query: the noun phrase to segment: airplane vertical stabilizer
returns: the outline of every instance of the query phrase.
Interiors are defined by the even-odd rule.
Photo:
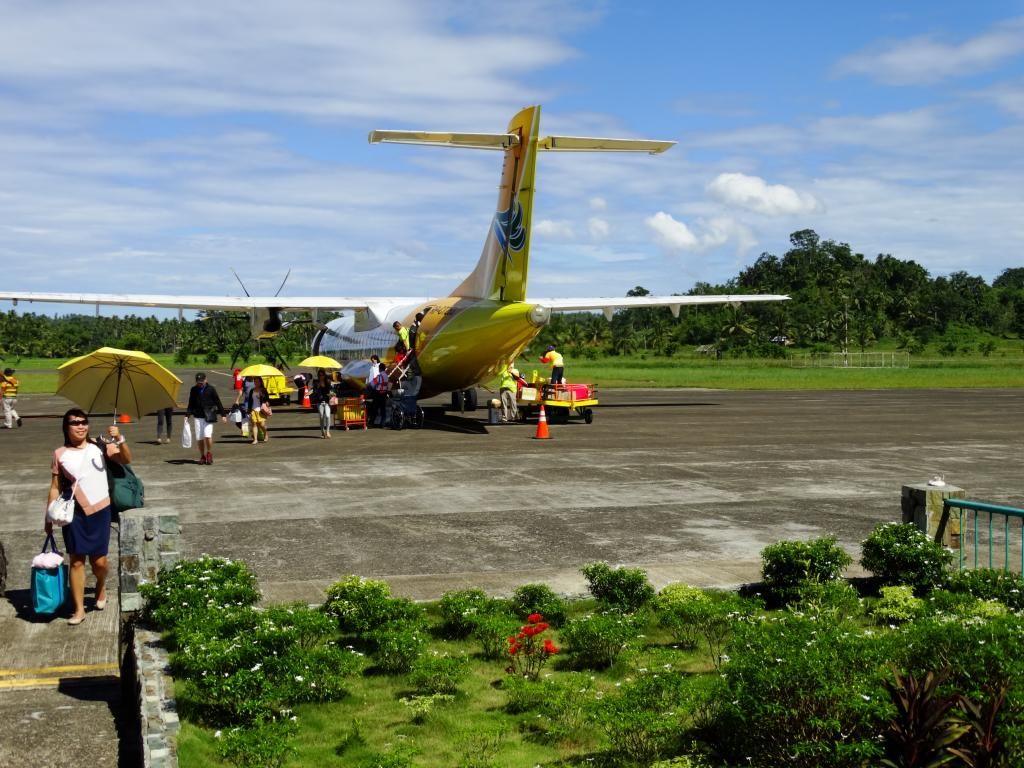
[[[506,133],[519,138],[504,150],[504,160],[496,210],[484,244],[480,259],[474,270],[452,293],[452,297],[521,301],[526,299],[529,252],[540,107],[532,106],[523,109],[513,117]]]

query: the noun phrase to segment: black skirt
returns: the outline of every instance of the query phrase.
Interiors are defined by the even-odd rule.
[[[109,506],[90,515],[85,515],[77,501],[75,507],[75,513],[72,522],[61,529],[66,551],[73,555],[83,555],[104,556],[108,554],[111,525],[111,507]]]

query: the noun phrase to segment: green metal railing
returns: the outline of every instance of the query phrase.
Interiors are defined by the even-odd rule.
[[[973,568],[979,568],[979,538],[983,535],[988,550],[987,567],[994,568],[994,558],[993,553],[994,531],[998,532],[998,527],[994,528],[994,519],[997,515],[1002,517],[1002,534],[1004,554],[1002,569],[1010,571],[1010,549],[1011,539],[1016,537],[1016,529],[1020,528],[1020,559],[1018,573],[1024,574],[1024,509],[954,498],[943,499],[943,514],[940,523],[938,540],[940,540],[952,513],[952,509],[957,509],[960,536],[959,557],[959,570],[964,570],[966,557],[964,544],[967,531],[966,523],[970,512],[973,512],[972,538]],[[981,513],[987,514],[987,532],[978,526]],[[1015,521],[1013,525],[1014,532],[1011,536],[1011,518]]]

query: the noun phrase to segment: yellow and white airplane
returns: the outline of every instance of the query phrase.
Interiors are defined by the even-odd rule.
[[[257,297],[167,296],[132,294],[83,294],[0,291],[0,300],[171,308],[217,311],[246,311],[254,338],[270,338],[282,329],[282,313],[307,312],[315,323],[318,311],[341,310],[343,315],[324,325],[315,337],[312,352],[347,360],[341,375],[363,380],[369,355],[378,354],[385,360],[397,337],[392,325],[396,320],[408,327],[418,311],[424,314],[417,340],[418,359],[423,379],[420,397],[467,390],[467,404],[472,405],[471,387],[496,376],[540,332],[554,312],[600,310],[609,318],[619,308],[668,306],[675,317],[683,305],[715,304],[788,300],[785,295],[718,295],[610,298],[527,299],[526,293],[537,151],[589,151],[662,153],[676,142],[555,136],[539,137],[540,106],[530,106],[513,116],[505,133],[449,133],[406,131],[372,131],[369,142],[404,143],[497,150],[503,152],[503,165],[496,209],[476,268],[447,297],[434,299],[343,297]]]

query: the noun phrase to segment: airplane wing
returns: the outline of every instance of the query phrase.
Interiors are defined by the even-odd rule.
[[[651,307],[667,307],[671,310],[673,317],[678,317],[680,308],[685,305],[737,304],[751,302],[785,301],[790,299],[788,295],[753,294],[705,294],[703,295],[653,296],[623,297],[619,298],[570,298],[530,299],[529,302],[549,308],[552,312],[571,312],[601,310],[609,321],[616,309]]]
[[[10,300],[14,302],[47,303],[72,303],[105,306],[151,307],[156,308],[231,311],[245,312],[256,309],[273,309],[285,311],[359,309],[364,310],[382,306],[414,304],[427,299],[423,297],[298,297],[288,296],[250,297],[226,296],[222,297],[208,296],[80,293],[28,292],[0,292],[0,300]]]

